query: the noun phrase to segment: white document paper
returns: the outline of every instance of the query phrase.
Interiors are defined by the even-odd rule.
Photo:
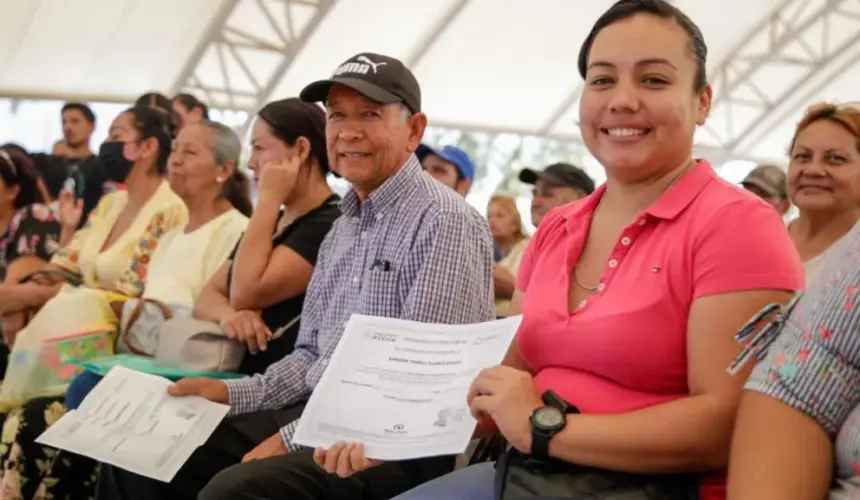
[[[315,388],[298,425],[292,442],[303,446],[328,448],[340,441],[363,443],[367,457],[382,460],[401,460],[442,455],[455,455],[465,451],[477,424],[467,405],[467,391],[478,372],[501,362],[519,327],[522,316],[473,325],[440,325],[357,315],[352,315],[321,380]]]
[[[230,407],[195,396],[179,398],[168,396],[167,389],[172,383],[167,379],[117,366],[112,369],[87,396],[77,410],[72,410],[51,426],[37,439],[39,443],[79,454],[154,479],[169,482],[194,451],[206,441],[226,415]]]

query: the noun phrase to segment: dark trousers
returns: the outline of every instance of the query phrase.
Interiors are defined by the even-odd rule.
[[[415,487],[452,471],[454,467],[455,457],[451,456],[429,458],[399,462],[388,462],[361,472],[345,479],[327,473],[312,461],[313,451],[309,450],[232,466],[217,475],[197,497],[201,500],[388,500]]]
[[[102,465],[98,500],[153,500],[158,499],[183,500],[346,500],[386,500],[453,470],[455,457],[440,457],[400,462],[385,463],[345,479],[327,473],[313,462],[311,450],[240,464],[242,457],[259,443],[273,435],[282,427],[299,416],[302,407],[278,412],[263,412],[225,420],[205,445],[196,451],[169,484],[147,478],[110,466]]]
[[[301,404],[284,410],[266,411],[225,419],[218,427],[206,443],[195,451],[169,484],[135,474],[113,466],[102,464],[97,495],[98,500],[194,500],[214,476],[226,468],[241,462],[242,457],[266,439],[277,433],[280,429],[299,417],[305,405]]]

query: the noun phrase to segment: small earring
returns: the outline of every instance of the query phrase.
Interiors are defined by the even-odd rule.
[[[220,176],[216,178],[216,181],[219,183],[223,183],[224,181],[223,177],[220,177]]]

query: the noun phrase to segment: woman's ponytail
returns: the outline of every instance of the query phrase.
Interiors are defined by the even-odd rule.
[[[253,214],[253,206],[250,194],[250,183],[247,176],[237,168],[230,177],[224,182],[223,191],[224,196],[232,205],[237,210],[249,218]]]

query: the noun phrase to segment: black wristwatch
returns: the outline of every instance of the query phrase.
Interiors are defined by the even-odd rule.
[[[532,439],[531,456],[538,460],[545,461],[549,459],[549,443],[552,437],[562,430],[566,424],[566,415],[579,413],[579,409],[567,403],[552,390],[547,390],[541,397],[545,405],[533,411],[530,418],[532,429]]]

